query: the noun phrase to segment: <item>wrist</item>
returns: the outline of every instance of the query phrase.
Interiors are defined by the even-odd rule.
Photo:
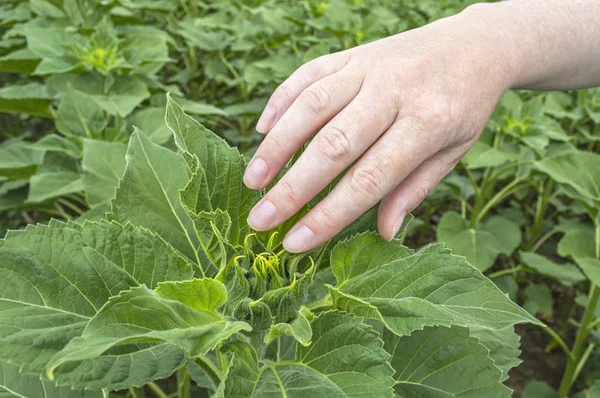
[[[507,1],[502,3],[478,3],[470,6],[455,16],[457,24],[464,26],[468,40],[467,44],[472,46],[476,56],[489,72],[487,77],[495,84],[502,94],[510,89],[518,88],[524,80],[523,70],[526,68],[522,61],[527,58],[525,47],[520,44],[515,28],[515,21]]]

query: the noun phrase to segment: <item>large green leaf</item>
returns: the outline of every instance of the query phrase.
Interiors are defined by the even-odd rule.
[[[502,372],[501,382],[507,380],[509,371],[523,362],[519,358],[521,353],[520,346],[520,336],[514,331],[514,327],[497,330],[484,328],[470,328],[470,335],[478,339],[480,343],[490,351],[489,356],[493,359],[494,363]]]
[[[470,228],[466,220],[459,214],[455,212],[446,212],[438,224],[437,237],[438,241],[443,242],[457,255],[465,256],[467,261],[482,271],[489,269],[494,263],[497,256],[502,253],[509,254],[517,247],[521,239],[520,229],[517,224],[503,217],[493,217],[486,223],[476,228]]]
[[[190,177],[190,171],[183,157],[167,149],[155,144],[141,132],[137,131],[131,137],[127,153],[127,163],[124,174],[116,193],[116,198],[112,201],[113,215],[114,219],[123,223],[130,222],[148,229],[160,235],[188,258],[200,266],[197,254],[197,250],[199,245],[192,221],[181,203],[178,192],[185,187]]]
[[[183,194],[187,205],[193,213],[204,211],[208,212],[219,209],[227,212],[231,219],[231,233],[228,240],[232,244],[237,244],[247,233],[249,229],[246,220],[250,210],[257,201],[259,196],[258,192],[246,188],[242,181],[243,172],[245,167],[244,159],[235,148],[230,148],[225,141],[208,130],[194,119],[184,113],[176,102],[168,97],[167,104],[166,122],[169,128],[173,131],[178,148],[182,151],[196,157],[199,162],[197,177],[205,185],[208,198],[208,203],[205,196],[194,201],[189,192],[194,186],[187,187]]]
[[[112,115],[118,115],[122,117],[126,117],[139,105],[150,96],[147,85],[140,77],[132,76],[111,76],[108,78],[92,73],[87,73],[78,75],[70,74],[63,74],[52,76],[48,81],[49,90],[53,91],[59,94],[67,93],[71,90],[75,90],[84,94],[95,103],[103,110]],[[160,124],[164,125],[164,121]]]
[[[24,371],[43,373],[49,360],[73,338],[80,335],[88,322],[112,296],[143,283],[151,287],[164,280],[185,280],[192,276],[192,268],[163,241],[148,232],[136,229],[131,225],[124,228],[115,223],[85,224],[83,228],[71,223],[65,224],[54,221],[48,226],[31,226],[23,231],[10,231],[4,241],[0,241],[0,278],[3,282],[0,292],[0,360],[8,360],[23,367]]]
[[[0,398],[103,398],[103,393],[98,391],[79,391],[73,390],[69,387],[57,387],[51,382],[45,380],[41,380],[39,375],[25,373],[21,373],[18,366],[17,366],[0,361]]]
[[[256,353],[250,345],[240,345],[234,349],[229,371],[226,379],[217,395],[225,398],[234,397],[271,398],[282,397],[291,398],[312,397],[349,398],[393,397],[392,384],[392,370],[388,362],[389,355],[382,349],[382,342],[371,328],[363,323],[360,318],[336,312],[321,313],[312,323],[313,337],[312,344],[306,347],[298,346],[295,361],[274,363],[259,365]]]
[[[44,151],[32,149],[30,145],[23,141],[7,141],[0,145],[0,176],[16,179],[29,178],[36,171],[38,166],[41,165],[44,157]]]
[[[470,337],[468,329],[459,327],[427,327],[422,330],[415,331],[409,336],[400,337],[388,331],[384,332],[385,349],[392,355],[391,363],[396,372],[394,377],[397,381],[395,388],[398,395],[405,398],[430,397],[435,398],[466,397],[492,397],[496,398],[511,397],[511,390],[502,384],[502,372],[495,366],[494,362],[488,355],[488,351],[476,338]]]
[[[126,159],[127,145],[120,143],[113,143],[102,141],[84,139],[83,156],[82,169],[83,167],[83,187],[86,193],[86,197],[88,205],[93,208],[109,201],[115,197],[115,192],[126,166]]]
[[[543,275],[550,277],[559,282],[565,285],[570,286],[585,280],[586,278],[576,266],[570,263],[558,264],[539,254],[532,252],[520,252],[520,255],[523,262]]]
[[[240,330],[251,330],[246,323],[227,320],[215,310],[226,302],[226,289],[221,283],[211,279],[197,279],[183,282],[163,282],[155,291],[143,286],[126,291],[111,299],[90,321],[82,335],[73,339],[64,349],[53,358],[49,366],[49,375],[60,384],[69,384],[79,388],[105,388],[114,390],[143,385],[153,380],[167,377],[185,362],[175,367],[167,367],[162,364],[129,369],[125,372],[115,373],[111,379],[107,378],[101,366],[110,357],[117,366],[117,361],[141,359],[147,351],[164,350],[166,344],[170,345],[170,355],[177,357],[183,356],[191,358],[205,354],[219,343]],[[117,349],[121,351],[121,355],[114,353]],[[163,358],[157,356],[158,362]]]
[[[577,193],[600,204],[600,173],[596,172],[600,169],[600,155],[592,152],[576,151],[571,152],[563,153],[556,156],[544,158],[536,163],[536,168],[541,171],[547,174],[553,179],[559,183],[568,185],[577,191]]]
[[[57,129],[64,135],[78,137],[84,137],[90,139],[101,139],[103,132],[107,127],[108,121],[103,112],[102,108],[89,96],[79,91],[71,90],[62,100],[57,112],[56,125]]]
[[[17,85],[0,88],[0,112],[19,113],[43,117],[53,119],[53,114],[50,107],[54,99],[48,92],[45,86],[38,83],[31,83],[23,85]]]
[[[0,72],[5,73],[25,73],[29,74],[32,73],[40,62],[40,59],[28,49],[19,49],[1,57],[0,58]]]
[[[30,188],[27,202],[32,203],[39,203],[49,199],[69,194],[83,191],[82,177],[80,173],[65,171],[60,171],[58,172],[50,172],[37,174],[31,177],[30,182]]]
[[[391,242],[384,241],[376,232],[363,233],[341,242],[331,251],[331,266],[339,284],[343,283],[367,272],[388,262],[412,255],[415,251],[404,246],[398,241],[394,240]]]
[[[477,326],[489,328],[500,329],[522,322],[540,323],[515,304],[499,290],[496,286],[462,258],[453,255],[441,244],[428,246],[409,256],[399,250],[399,258],[386,261],[360,273],[354,273],[354,277],[343,281],[331,290],[335,306],[340,309],[383,322],[386,327],[401,336],[406,335],[425,326]],[[334,265],[337,261],[335,251],[331,260]]]

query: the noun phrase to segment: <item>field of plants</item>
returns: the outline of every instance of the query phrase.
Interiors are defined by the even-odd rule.
[[[282,249],[284,233],[319,199],[274,231],[255,233],[245,219],[263,193],[247,189],[241,181],[246,164],[262,137],[253,129],[271,93],[292,71],[311,59],[398,33],[461,11],[474,0],[3,0],[0,4],[0,386],[0,398],[212,397],[497,398],[600,398],[600,89],[565,92],[509,92],[504,96],[477,144],[405,223],[397,238],[388,243],[377,235],[374,208],[324,246],[299,256]]]

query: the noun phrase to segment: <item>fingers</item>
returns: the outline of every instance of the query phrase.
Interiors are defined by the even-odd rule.
[[[376,96],[371,93],[362,93],[318,133],[298,160],[291,168],[250,213],[248,223],[253,229],[261,231],[270,229],[282,223],[295,214],[368,149],[390,126],[396,116],[392,107],[382,108],[375,111],[369,105]]]
[[[417,207],[431,192],[435,187],[455,166],[463,152],[453,149],[448,149],[437,153],[422,163],[405,179],[383,199],[379,208],[378,223],[379,234],[385,239],[389,241],[393,239],[399,231],[406,215]]]
[[[366,153],[341,180],[331,193],[304,217],[288,234],[283,243],[286,250],[295,253],[307,251],[327,241],[373,206],[402,181],[421,163],[439,150],[438,144],[427,137],[431,132],[425,131],[411,118],[404,118],[397,121]]]
[[[344,70],[324,78],[308,87],[300,95],[262,142],[246,170],[244,177],[244,182],[250,189],[262,189],[271,182],[295,153],[325,124],[352,101],[359,92],[363,77],[356,72],[348,70]]]
[[[269,100],[263,112],[256,125],[256,130],[261,133],[267,134],[280,119],[303,91],[308,87],[319,80],[341,70],[350,61],[350,51],[345,51],[338,53],[320,57],[305,64],[296,71],[283,83],[277,88]]]

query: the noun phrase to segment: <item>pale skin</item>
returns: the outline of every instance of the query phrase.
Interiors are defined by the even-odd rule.
[[[341,52],[321,57],[302,66],[274,92],[257,124],[257,131],[267,135],[245,171],[244,182],[250,189],[263,189],[271,182],[301,146],[310,141],[303,154],[281,179],[250,212],[248,224],[257,231],[270,230],[288,219],[346,169],[351,167],[331,193],[294,226],[283,241],[284,248],[290,252],[306,252],[326,242],[361,215],[379,202],[378,231],[388,241],[396,235],[406,214],[417,207],[475,143],[502,95],[509,89],[559,90],[600,86],[600,0],[514,0],[500,3],[474,5],[459,14],[417,29]]]

